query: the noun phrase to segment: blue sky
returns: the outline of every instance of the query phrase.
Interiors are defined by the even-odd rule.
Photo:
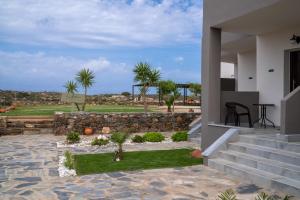
[[[202,25],[202,0],[196,0],[100,0],[66,0],[62,1],[44,0],[0,0],[0,89],[32,91],[64,91],[63,85],[68,80],[73,80],[76,72],[85,67],[92,69],[96,75],[96,84],[90,89],[90,93],[117,93],[125,91],[131,91],[131,86],[133,82],[133,75],[132,70],[135,64],[140,61],[145,61],[161,71],[163,79],[171,79],[177,82],[200,82],[200,53]]]

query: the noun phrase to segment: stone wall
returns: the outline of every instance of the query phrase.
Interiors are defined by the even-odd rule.
[[[0,128],[6,128],[7,126],[7,117],[5,116],[0,116]]]
[[[173,113],[175,114],[167,113],[63,113],[59,114],[56,114],[54,120],[54,134],[65,134],[69,131],[76,131],[82,133],[85,127],[91,127],[97,132],[101,131],[103,127],[109,127],[113,131],[121,131],[131,133],[137,132],[156,131],[171,131],[188,130],[188,125],[196,118],[200,116],[200,113]]]
[[[49,105],[56,104],[63,104],[60,102],[61,98],[61,93],[57,92],[26,92],[18,91],[0,90],[0,107],[3,106],[8,106],[12,104],[12,103],[16,103],[20,105],[28,105],[45,104]],[[108,94],[102,94],[98,95],[88,95],[87,98],[87,103],[90,104],[97,104],[118,105],[127,105],[132,103],[131,96],[118,95]]]

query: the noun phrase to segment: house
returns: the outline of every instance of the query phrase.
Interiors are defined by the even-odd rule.
[[[203,10],[202,71],[202,133],[201,148],[205,150],[206,164],[227,173],[246,178],[259,185],[282,190],[295,195],[300,195],[300,142],[300,120],[300,5],[300,0],[204,0]],[[263,129],[243,128],[225,125],[226,108],[225,102],[236,102],[245,105],[249,108],[252,119],[256,119],[263,115],[267,116],[266,124],[276,126]],[[222,91],[220,78],[221,62],[234,63],[235,85],[235,91]],[[269,104],[263,110],[261,106],[252,104]],[[241,125],[247,125],[247,119],[242,119]]]

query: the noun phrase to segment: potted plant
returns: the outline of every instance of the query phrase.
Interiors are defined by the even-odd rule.
[[[92,135],[93,133],[93,129],[90,127],[85,127],[84,132],[85,135]]]

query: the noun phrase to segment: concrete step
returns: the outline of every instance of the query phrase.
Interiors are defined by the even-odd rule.
[[[239,137],[239,141],[245,143],[253,144],[262,146],[274,148],[283,150],[295,152],[300,153],[300,143],[290,143],[282,141],[276,140],[276,138],[275,134],[273,138],[272,138],[265,136],[266,137],[259,135],[240,135]]]
[[[282,176],[300,181],[300,166],[293,165],[281,162],[274,160],[268,159],[247,154],[229,150],[227,151],[221,151],[219,152],[220,158],[236,163],[241,164],[258,169],[264,171]]]
[[[239,142],[235,142],[237,143],[229,143],[228,145],[228,149],[230,150],[248,154],[265,158],[275,160],[286,163],[300,166],[300,154],[294,152],[277,149],[272,148],[268,147],[264,147],[257,145]]]
[[[300,181],[296,181],[286,177],[270,173],[244,165],[226,160],[219,158],[214,159],[208,159],[208,166],[218,170],[225,173],[225,174],[247,180],[259,186],[266,188],[271,188],[285,193],[289,195],[293,195],[300,198]]]

